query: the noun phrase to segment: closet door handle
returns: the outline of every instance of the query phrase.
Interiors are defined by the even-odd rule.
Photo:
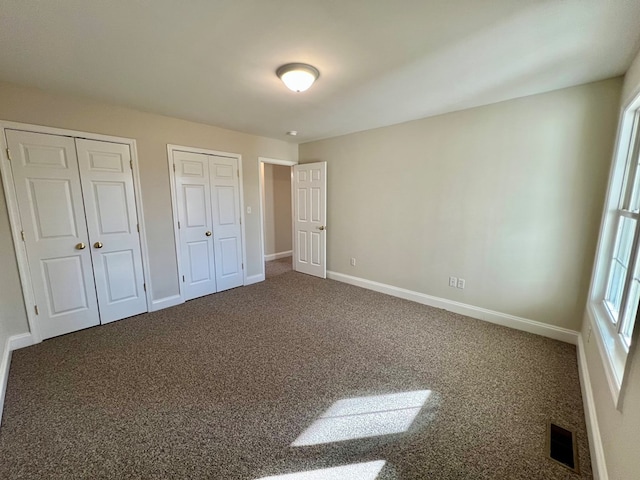
[[[85,244],[81,242],[82,243],[78,243],[75,247],[76,249],[81,250],[85,249],[86,247],[86,245]]]
[[[208,231],[204,234],[208,237],[212,236],[212,232],[210,231]]]
[[[96,248],[99,249],[103,247],[103,244],[99,241],[94,244],[95,249]]]

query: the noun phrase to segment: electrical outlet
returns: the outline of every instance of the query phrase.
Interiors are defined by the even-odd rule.
[[[454,288],[458,285],[457,284],[458,279],[455,277],[451,277],[453,276],[449,277],[449,286]]]
[[[247,214],[251,214],[252,212],[252,208],[249,206],[247,206],[246,211],[247,209]]]
[[[356,266],[356,258],[353,258],[353,256],[350,260],[350,264],[353,268],[354,267]]]
[[[457,288],[460,289],[464,289],[465,287],[465,280],[461,278],[458,278],[457,283]]]

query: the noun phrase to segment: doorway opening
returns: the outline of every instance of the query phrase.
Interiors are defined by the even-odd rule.
[[[292,172],[292,168],[296,162],[259,157],[260,189],[261,241],[263,272],[264,278],[269,278],[292,270],[293,240]]]

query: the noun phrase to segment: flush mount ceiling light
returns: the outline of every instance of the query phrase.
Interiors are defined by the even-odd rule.
[[[308,90],[319,76],[319,71],[314,67],[310,65],[301,63],[291,63],[279,67],[276,71],[277,75],[289,89],[295,92],[302,92]]]

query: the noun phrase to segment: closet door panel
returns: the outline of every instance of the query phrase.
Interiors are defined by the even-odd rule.
[[[213,218],[214,246],[216,266],[216,277],[218,292],[240,286],[244,283],[242,263],[242,239],[240,217],[240,202],[238,160],[234,158],[215,156],[210,156],[210,173],[211,195]]]
[[[185,300],[188,300],[216,292],[216,270],[214,258],[211,199],[208,156],[201,154],[188,152],[174,151],[173,156],[175,171],[176,197],[178,214],[181,263],[183,277],[181,278]]]
[[[82,139],[76,139],[79,165],[89,237],[101,323],[106,323],[146,312],[147,308],[138,225],[135,201],[130,149],[128,145],[115,143]]]

